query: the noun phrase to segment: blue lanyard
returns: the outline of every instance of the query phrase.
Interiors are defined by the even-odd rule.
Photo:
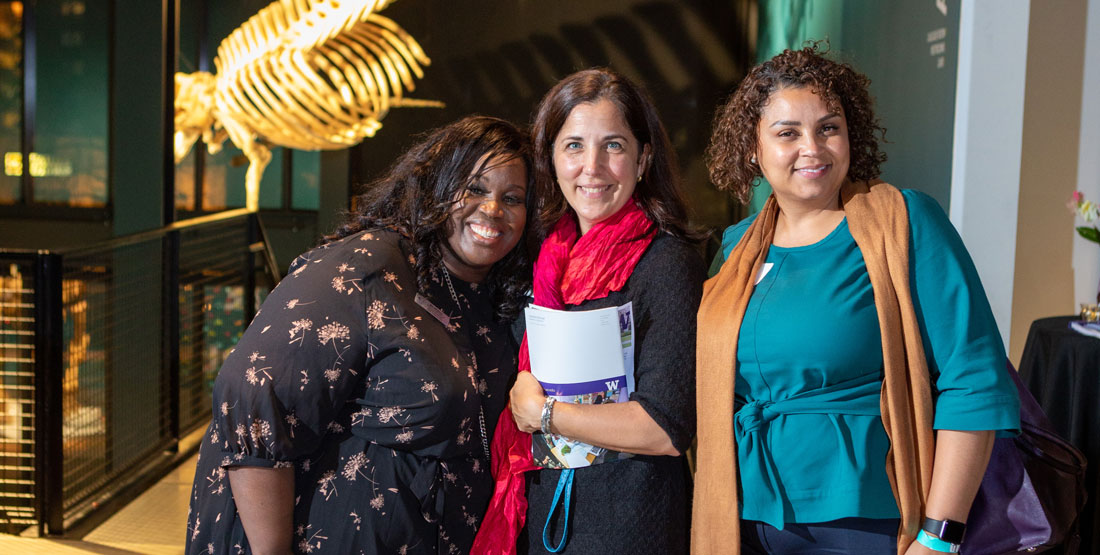
[[[564,469],[561,473],[543,531],[543,541],[545,549],[552,553],[558,553],[564,548],[568,535],[569,514],[573,480],[574,474],[574,469]],[[559,501],[562,496],[564,490],[564,499],[562,503],[564,516],[562,537],[558,545],[554,547],[550,547],[549,528]]]

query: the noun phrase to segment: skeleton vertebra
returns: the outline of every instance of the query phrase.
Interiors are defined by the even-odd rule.
[[[414,77],[423,78],[422,67],[431,63],[415,39],[391,20],[376,14],[394,0],[278,0],[258,12],[220,43],[215,61],[216,75],[204,72],[176,73],[174,159],[180,163],[200,135],[212,155],[218,152],[227,136],[250,160],[246,176],[246,208],[257,210],[260,178],[271,157],[267,144],[307,150],[346,148],[374,135],[391,106],[442,107],[440,102],[404,99],[402,89],[415,90]]]

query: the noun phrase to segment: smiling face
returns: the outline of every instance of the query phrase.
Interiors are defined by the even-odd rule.
[[[515,247],[522,237],[526,221],[527,168],[521,159],[496,156],[484,163],[480,161],[474,168],[484,168],[479,176],[471,176],[469,185],[459,193],[459,197],[451,209],[448,226],[449,235],[442,253],[442,259],[448,271],[466,282],[480,282],[486,277],[493,264],[501,260]]]
[[[566,200],[577,216],[581,234],[585,233],[595,224],[615,214],[632,198],[639,176],[643,174],[649,151],[649,145],[640,145],[617,107],[610,100],[601,99],[596,102],[579,104],[570,112],[553,143],[553,163],[557,182]]]
[[[781,207],[799,205],[806,208],[836,208],[838,201],[840,188],[848,172],[850,157],[847,123],[844,114],[832,111],[824,99],[807,87],[781,89],[772,94],[762,112],[758,127],[758,144],[756,157],[762,173],[772,187]]]

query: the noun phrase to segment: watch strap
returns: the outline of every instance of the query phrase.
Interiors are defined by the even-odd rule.
[[[960,544],[948,542],[932,536],[926,531],[922,529],[918,534],[916,538],[916,542],[934,551],[946,553],[958,553],[960,548]]]
[[[965,535],[966,525],[960,522],[946,519],[940,520],[929,518],[925,518],[922,529],[933,536],[947,542],[955,544],[961,544]]]

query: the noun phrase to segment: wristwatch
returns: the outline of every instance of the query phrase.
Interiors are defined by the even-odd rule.
[[[926,532],[946,542],[954,544],[961,544],[965,535],[966,525],[960,522],[951,520],[939,520],[931,518],[925,518],[922,529]]]
[[[556,401],[556,399],[552,396],[547,395],[542,408],[540,420],[540,427],[543,434],[550,435],[552,434],[551,429],[551,424],[553,408]]]

